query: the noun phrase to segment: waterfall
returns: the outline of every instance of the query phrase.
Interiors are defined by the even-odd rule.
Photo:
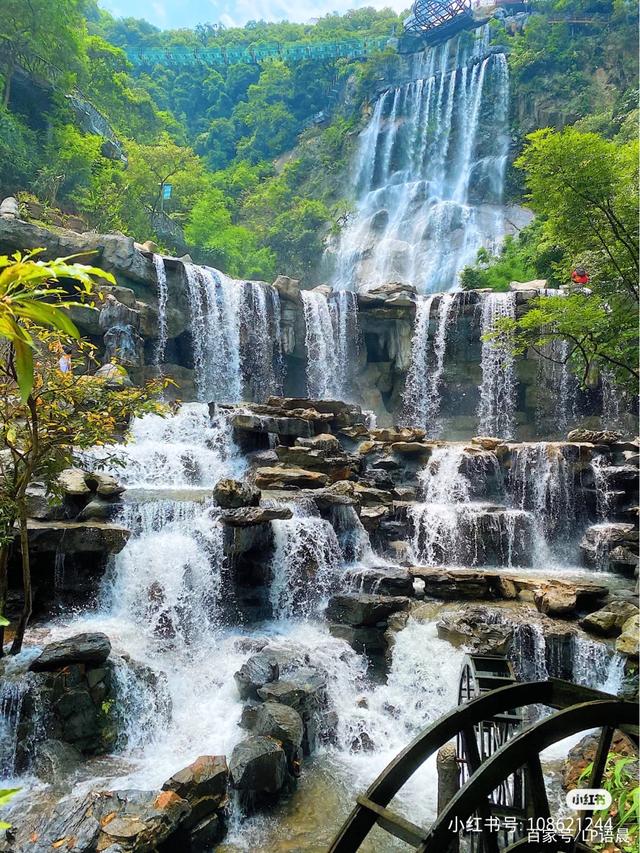
[[[578,419],[578,411],[577,396],[579,385],[578,379],[569,364],[570,346],[569,342],[560,338],[555,338],[543,346],[541,350],[543,356],[539,363],[537,382],[539,393],[543,392],[548,403],[548,409],[545,413],[547,418],[552,422],[558,437],[564,437],[567,433],[576,423]],[[540,406],[537,412],[537,419],[540,420]]]
[[[369,123],[360,136],[354,171],[355,214],[342,232],[335,253],[334,285],[337,289],[366,290],[391,281],[412,282],[421,293],[452,289],[463,266],[474,261],[479,246],[496,247],[503,236],[505,225],[500,209],[509,142],[508,125],[508,101],[509,85],[506,59],[503,54],[487,54],[489,30],[483,27],[469,51],[458,38],[426,51],[414,64],[415,79],[384,92],[377,98]]]
[[[87,458],[88,464],[93,460],[109,461],[114,455],[121,464],[111,472],[129,488],[160,489],[182,488],[195,486],[211,488],[221,477],[241,474],[244,465],[232,440],[232,430],[224,413],[210,414],[206,405],[199,403],[189,403],[182,406],[175,415],[168,417],[151,414],[134,420],[130,430],[131,443],[94,449]]]
[[[403,400],[404,421],[411,426],[421,426],[427,422],[426,397],[425,391],[426,385],[425,380],[428,374],[430,312],[434,296],[420,297],[416,306],[416,313],[411,344],[411,352],[410,363],[406,379]]]
[[[344,562],[348,564],[356,563],[370,565],[376,558],[372,548],[369,536],[353,507],[346,505],[336,505],[331,508],[330,520],[338,541]]]
[[[332,295],[331,304],[332,317],[335,333],[335,345],[337,356],[337,364],[338,372],[336,381],[339,399],[346,400],[352,399],[354,391],[353,385],[360,352],[360,332],[358,318],[358,304],[356,294],[348,291],[338,291]]]
[[[244,287],[244,298],[241,311],[241,369],[247,396],[253,401],[262,401],[271,395],[278,395],[282,393],[284,361],[282,346],[280,322],[280,301],[278,292],[273,286],[255,282],[245,282]]]
[[[305,343],[307,362],[307,389],[309,397],[321,399],[348,399],[351,395],[352,385],[359,349],[359,334],[356,296],[352,293],[338,293],[330,300],[321,291],[301,291],[305,322]]]
[[[494,564],[511,566],[528,564],[532,545],[532,520],[529,513],[521,509],[510,509],[473,500],[472,484],[477,491],[484,472],[478,463],[479,459],[469,455],[464,446],[449,445],[435,448],[429,462],[419,474],[419,481],[425,502],[414,504],[409,510],[412,531],[411,548],[414,559],[425,565],[462,565],[467,566]]]
[[[508,481],[509,490],[516,506],[523,510],[530,510],[535,521],[536,535],[536,565],[548,564],[550,558],[549,543],[559,543],[565,547],[569,544],[566,538],[569,522],[576,517],[577,511],[573,476],[564,454],[562,445],[542,442],[514,447]]]
[[[343,555],[336,534],[330,523],[324,520],[309,505],[296,503],[291,505],[294,515],[292,519],[272,521],[275,544],[275,549],[272,561],[272,577],[270,597],[274,618],[285,619],[300,616],[307,619],[315,613],[336,580]]]
[[[609,484],[609,474],[617,469],[606,465],[606,459],[603,455],[593,456],[590,464],[594,479],[594,483],[596,498],[596,509],[599,520],[604,521],[608,518],[611,508],[613,494]]]
[[[243,292],[241,285],[214,269],[185,264],[187,292],[191,316],[191,326],[195,377],[199,398],[207,402],[211,400],[233,402],[240,400],[242,395],[242,383],[240,365],[240,310]]]
[[[15,774],[17,757],[19,726],[24,702],[32,687],[30,678],[23,673],[21,677],[14,680],[4,673],[0,683],[0,778],[10,778]]]
[[[481,368],[482,372],[482,383],[480,387],[480,402],[478,412],[480,434],[502,438],[512,438],[514,434],[517,385],[513,355],[505,344],[498,339],[482,340]],[[497,321],[504,318],[515,319],[515,293],[492,293],[484,296],[482,305],[481,334],[483,338],[495,331]]]
[[[433,353],[430,359],[429,329],[433,296],[424,297],[418,301],[412,339],[410,367],[408,371],[403,400],[404,419],[408,425],[425,428],[429,437],[435,438],[440,435],[442,426],[439,420],[441,404],[441,392],[448,331],[454,318],[453,310],[457,304],[457,294],[447,293],[440,295],[436,330],[433,341]]]
[[[153,253],[153,263],[156,275],[157,285],[158,319],[158,331],[157,342],[154,357],[154,363],[158,366],[164,363],[166,347],[168,339],[167,312],[168,292],[166,272],[164,262],[164,258],[160,255]]]

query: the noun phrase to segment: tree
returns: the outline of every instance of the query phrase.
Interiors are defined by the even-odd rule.
[[[559,133],[548,128],[529,135],[528,144],[515,165],[525,171],[525,179],[532,207],[545,221],[544,230],[548,236],[564,247],[569,263],[575,263],[581,254],[591,253],[595,264],[591,278],[611,291],[626,291],[633,300],[638,300],[639,250],[637,223],[638,143],[617,144],[594,133],[583,133],[570,126]]]
[[[547,240],[560,250],[560,260],[551,266],[562,270],[566,282],[572,266],[580,262],[591,274],[590,293],[575,292],[560,298],[540,297],[530,304],[530,310],[517,321],[506,319],[498,322],[496,334],[507,339],[516,353],[531,347],[546,359],[545,345],[555,338],[562,338],[570,343],[567,358],[585,384],[593,384],[603,370],[612,375],[618,384],[636,394],[639,376],[638,371],[637,311],[638,305],[637,144],[609,142],[595,133],[583,133],[572,127],[559,132],[546,129],[530,135],[528,144],[516,165],[523,169],[533,208],[541,217],[540,244]]]
[[[84,48],[85,22],[82,14],[83,0],[4,0],[0,6],[0,71],[3,77],[2,104],[6,107],[9,103],[13,78],[19,67],[37,65],[40,59],[53,66],[49,73],[55,73],[57,84],[70,87],[77,73],[82,71],[86,58]]]
[[[29,325],[56,330],[72,338],[79,338],[77,329],[64,310],[74,304],[69,300],[67,290],[59,284],[61,279],[69,279],[75,281],[77,291],[83,295],[91,294],[96,277],[115,284],[112,275],[94,267],[70,262],[72,257],[48,261],[35,260],[43,250],[33,250],[23,255],[18,252],[11,256],[0,256],[0,337],[7,339],[12,347],[15,375],[23,402],[28,398],[33,386],[33,354],[36,344]]]
[[[0,365],[0,612],[4,611],[6,602],[8,558],[17,526],[21,556],[24,604],[11,649],[12,654],[19,653],[31,614],[32,600],[27,516],[27,488],[36,477],[44,483],[49,494],[55,497],[58,474],[73,463],[78,452],[98,445],[113,443],[127,426],[131,417],[151,412],[162,413],[163,407],[155,400],[162,384],[152,382],[143,387],[112,389],[107,379],[87,374],[87,364],[95,363],[94,347],[83,341],[75,342],[76,355],[71,372],[63,372],[57,367],[60,346],[75,340],[33,325],[28,331],[38,344],[34,384],[26,399],[19,392],[17,381],[16,350],[11,346],[6,358]]]

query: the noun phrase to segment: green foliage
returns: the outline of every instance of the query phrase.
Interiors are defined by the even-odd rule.
[[[525,171],[532,208],[544,218],[544,233],[564,249],[569,263],[586,261],[588,256],[593,281],[610,291],[626,290],[637,301],[638,260],[637,204],[638,192],[638,142],[619,144],[605,139],[594,133],[583,133],[572,127],[558,133],[548,129],[537,131],[528,137],[528,144],[516,165]]]
[[[113,276],[97,268],[70,262],[73,258],[62,258],[51,261],[35,260],[41,250],[34,250],[26,255],[0,256],[0,337],[7,339],[13,348],[15,377],[23,402],[27,400],[32,391],[34,382],[34,352],[36,348],[36,341],[29,328],[30,323],[40,328],[56,330],[62,334],[72,338],[78,338],[79,332],[64,310],[74,303],[69,300],[63,301],[68,293],[57,283],[64,278],[77,282],[78,290],[85,295],[92,291],[96,277],[115,283]]]
[[[0,789],[0,807],[7,805],[10,801],[21,789],[19,788],[13,788],[11,789]],[[0,820],[0,830],[11,829],[11,824]],[[3,620],[0,624],[8,624],[6,620]]]
[[[602,787],[612,795],[612,803],[609,808],[594,812],[594,819],[604,822],[610,819],[615,833],[624,828],[628,835],[627,841],[618,843],[624,853],[637,853],[640,831],[640,788],[638,784],[638,759],[633,757],[622,757],[614,753],[609,753],[606,764],[602,783]],[[593,762],[584,769],[577,782],[581,785],[588,785],[593,769]],[[607,849],[607,844],[595,844],[594,850],[601,851]]]
[[[540,114],[545,115],[544,122],[558,126],[589,116],[601,115],[600,126],[595,129],[607,136],[613,135],[619,128],[621,118],[624,114],[623,101],[637,85],[637,5],[628,0],[539,0],[525,28],[507,39],[511,47],[510,66],[514,99],[523,105],[519,118],[523,131],[530,131],[540,126]],[[504,43],[504,33],[495,38]]]
[[[517,164],[524,171],[531,204],[540,218],[521,240],[508,245],[502,258],[466,273],[466,281],[494,280],[508,258],[529,263],[538,273],[549,262],[552,279],[568,282],[572,268],[579,263],[590,272],[592,294],[574,293],[561,299],[539,298],[521,319],[500,321],[497,334],[507,338],[517,353],[529,347],[539,350],[556,336],[569,341],[571,349],[570,360],[584,384],[592,384],[604,369],[613,375],[618,384],[633,393],[637,392],[638,372],[637,312],[638,308],[638,240],[637,223],[638,189],[637,142],[623,143],[607,140],[596,134],[566,128],[560,133],[547,129],[533,133]]]

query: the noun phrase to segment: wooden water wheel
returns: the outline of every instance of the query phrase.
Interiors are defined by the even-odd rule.
[[[330,853],[351,853],[358,850],[375,825],[423,853],[447,853],[458,848],[464,833],[452,830],[477,815],[482,819],[515,816],[517,825],[526,819],[548,819],[551,814],[540,758],[543,750],[569,736],[598,728],[601,732],[588,788],[600,787],[614,731],[618,728],[638,744],[637,708],[633,703],[559,679],[515,684],[508,662],[503,659],[474,656],[465,660],[460,683],[460,705],[424,730],[388,765],[362,796],[357,797],[355,806],[331,844]],[[442,809],[431,826],[424,828],[389,809],[388,805],[405,783],[427,759],[452,740],[458,744],[461,777],[459,790]],[[562,850],[593,853],[584,841],[582,828],[592,813],[581,812],[583,822],[571,838],[557,836],[543,844],[521,836],[522,832],[482,831],[474,842],[476,851],[484,853],[513,853],[525,851],[552,853]],[[533,705],[545,705],[556,711],[530,725],[524,726],[521,710]]]

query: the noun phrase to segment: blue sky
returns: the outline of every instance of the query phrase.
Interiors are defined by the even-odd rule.
[[[100,5],[117,17],[133,17],[144,18],[160,28],[192,27],[198,23],[211,22],[221,22],[227,26],[242,25],[248,21],[261,19],[275,21],[285,19],[298,22],[304,22],[333,11],[344,12],[349,9],[370,6],[378,8],[390,7],[399,12],[408,7],[413,0],[100,0]]]

